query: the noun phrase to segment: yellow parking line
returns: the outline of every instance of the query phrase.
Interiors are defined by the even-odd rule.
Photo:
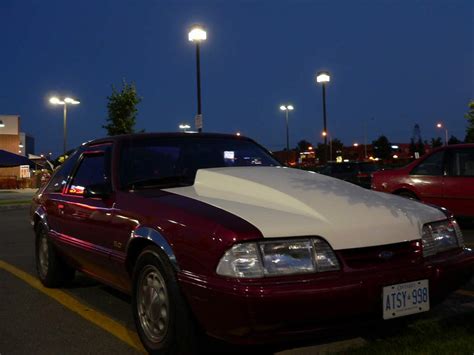
[[[455,292],[455,293],[466,296],[469,296],[474,297],[474,291],[467,290],[463,289],[460,289]]]
[[[57,289],[51,289],[44,287],[38,279],[19,269],[12,265],[0,260],[0,268],[12,274],[25,282],[34,288],[54,299],[67,308],[99,327],[110,333],[125,343],[141,352],[146,353],[136,332],[130,330],[114,320],[99,312],[86,306],[68,294]]]

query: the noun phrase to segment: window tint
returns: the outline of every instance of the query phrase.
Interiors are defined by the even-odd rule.
[[[413,169],[411,173],[413,175],[421,175],[438,176],[442,176],[444,172],[443,167],[444,151],[439,151],[426,159]]]
[[[450,176],[474,176],[474,148],[470,148],[468,149],[456,150],[452,152],[450,156],[449,173]]]
[[[69,189],[67,193],[82,195],[86,187],[93,185],[108,183],[109,179],[106,172],[105,165],[105,156],[103,153],[97,154],[85,155],[82,160],[74,176]]]
[[[74,167],[80,155],[79,150],[76,150],[58,169],[53,176],[45,190],[45,192],[51,193],[52,192],[58,193],[62,192],[63,187],[66,185],[68,178],[71,174]]]
[[[143,186],[144,181],[148,180],[152,184],[151,179],[156,184],[170,184],[191,185],[194,181],[196,170],[205,168],[244,166],[276,166],[280,165],[274,158],[258,145],[251,141],[240,139],[197,137],[186,137],[186,139],[172,138],[153,138],[132,140],[124,143],[120,155],[120,180],[122,188],[134,186],[136,182]]]

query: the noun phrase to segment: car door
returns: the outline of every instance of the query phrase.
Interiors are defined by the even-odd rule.
[[[474,216],[474,147],[467,148],[458,148],[450,149],[447,155],[448,166],[447,173],[444,180],[444,191],[445,207],[457,216]]]
[[[444,177],[446,169],[445,156],[445,149],[434,153],[422,161],[410,171],[408,182],[411,187],[414,191],[413,191],[422,201],[444,207],[445,202],[444,195]]]
[[[109,259],[116,227],[111,223],[113,211],[115,194],[112,190],[110,175],[111,155],[111,144],[103,144],[99,146],[91,147],[83,152],[76,168],[64,194],[62,208],[62,229],[64,234],[63,238],[67,238],[68,245],[74,249],[71,255],[81,269],[106,282],[115,284],[119,279],[117,274],[111,264]],[[91,186],[109,186],[110,194],[102,197],[89,197],[83,192]]]

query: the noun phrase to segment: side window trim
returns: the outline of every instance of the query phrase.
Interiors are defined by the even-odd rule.
[[[111,164],[111,156],[109,161],[107,163],[107,149],[112,148],[112,144],[102,144],[99,146],[88,147],[92,149],[83,151],[80,155],[74,167],[71,171],[71,173],[63,190],[63,194],[70,196],[78,196],[77,194],[73,194],[69,193],[72,183],[77,174],[82,163],[86,157],[93,156],[100,156],[100,155],[104,156],[104,164]],[[104,169],[106,171],[108,170],[110,175],[112,174],[110,165],[107,170],[105,166]],[[112,188],[111,175],[109,177],[109,182]],[[93,149],[95,148],[101,148],[99,149]],[[112,154],[110,151],[110,155]]]

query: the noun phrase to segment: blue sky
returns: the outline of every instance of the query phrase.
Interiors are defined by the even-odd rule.
[[[122,78],[134,81],[143,100],[139,107],[137,128],[149,131],[176,131],[180,122],[192,123],[196,110],[195,53],[193,45],[187,41],[187,27],[196,22],[206,25],[209,39],[202,45],[202,83],[204,132],[242,132],[275,151],[285,145],[284,115],[279,110],[280,104],[290,102],[296,107],[290,118],[290,138],[292,147],[300,139],[318,142],[322,128],[321,87],[315,84],[315,73],[324,69],[331,71],[332,80],[327,90],[328,130],[346,144],[363,141],[365,121],[369,142],[384,133],[393,142],[408,142],[417,122],[425,139],[444,134],[435,128],[436,121],[443,121],[454,135],[463,139],[466,123],[464,117],[469,99],[474,98],[474,1],[457,1],[374,1],[169,1],[141,0],[27,1],[1,0],[0,5],[0,114],[21,114],[22,129],[36,137],[37,153],[50,151],[56,154],[62,152],[62,110],[49,105],[47,99],[52,94],[71,95],[81,100],[81,105],[69,109],[69,147],[105,135],[106,103],[112,84],[120,85]]]

